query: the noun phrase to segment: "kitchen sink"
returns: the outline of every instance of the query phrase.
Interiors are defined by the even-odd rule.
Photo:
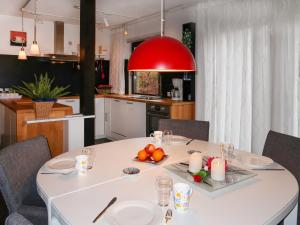
[[[136,99],[151,100],[157,100],[162,98],[159,96],[155,96],[141,95],[136,95],[131,97]]]

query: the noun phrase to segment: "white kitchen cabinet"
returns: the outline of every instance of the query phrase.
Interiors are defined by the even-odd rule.
[[[104,126],[105,134],[106,138],[111,139],[113,139],[111,133],[111,99],[109,98],[105,98],[104,101]]]
[[[146,136],[146,103],[137,102],[122,100],[115,99],[111,99],[111,124],[111,134],[114,139],[120,139],[131,138],[142,137]]]
[[[127,138],[145,137],[146,135],[146,103],[136,102],[130,101],[126,101],[125,113],[124,117],[126,118],[126,134]]]
[[[127,126],[126,119],[126,104],[124,100],[115,99],[111,99],[111,134],[114,139],[123,139],[127,138],[126,133],[126,124]]]
[[[80,112],[80,100],[78,99],[58,99],[57,103],[63,104],[64,105],[71,106],[73,110],[73,114],[81,113]]]
[[[105,136],[104,129],[104,99],[102,98],[95,98],[95,138],[97,139],[102,138]],[[73,114],[80,113],[80,100],[78,99],[59,99],[57,102],[61,104],[67,105],[72,107],[73,111]]]
[[[146,103],[122,100],[110,98],[95,98],[95,138],[97,139],[105,137],[115,140],[119,140],[127,138],[143,137],[146,136]],[[73,113],[79,113],[79,99],[59,99],[58,103],[70,106],[73,108]]]
[[[95,139],[97,139],[105,137],[105,133],[104,128],[105,124],[104,117],[104,106],[105,108],[104,102],[104,98],[95,98]]]

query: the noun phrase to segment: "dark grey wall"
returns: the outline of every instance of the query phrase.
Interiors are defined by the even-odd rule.
[[[77,68],[77,63],[69,62],[61,64],[59,63],[54,64],[41,58],[33,57],[28,57],[28,60],[24,61],[17,60],[17,56],[13,55],[0,55],[0,88],[9,87],[13,85],[21,85],[21,81],[34,81],[34,74],[37,74],[37,76],[41,73],[47,72],[51,77],[55,76],[54,85],[63,86],[70,85],[69,91],[73,94],[78,94],[80,90],[80,81],[79,72]],[[95,68],[97,67],[99,71],[95,71],[95,78],[96,84],[108,84],[109,80],[109,61],[103,60],[102,64],[104,69],[105,78],[102,80],[101,75],[99,68],[100,64],[98,60],[95,64]]]

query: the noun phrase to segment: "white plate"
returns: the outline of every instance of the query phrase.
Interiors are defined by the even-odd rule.
[[[186,137],[177,135],[173,135],[171,141],[173,143],[185,143],[189,141],[189,140],[191,140]]]
[[[163,218],[163,214],[161,208],[157,205],[150,202],[142,201],[125,201],[117,203],[111,207],[105,215],[105,218],[109,225],[161,225]]]
[[[273,160],[270,158],[264,156],[256,155],[245,155],[241,157],[240,157],[242,164],[248,167],[253,168],[263,168],[267,167],[273,163]]]
[[[57,158],[50,160],[47,164],[47,168],[51,170],[52,171],[58,171],[64,173],[72,172],[75,168],[75,159],[73,158]]]

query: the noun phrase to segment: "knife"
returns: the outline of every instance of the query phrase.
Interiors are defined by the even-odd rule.
[[[260,169],[260,171],[267,170],[279,171],[283,171],[286,169],[280,168],[254,168],[251,170],[255,170],[259,171]]]
[[[193,141],[195,140],[193,139],[190,140],[185,144],[188,145]]]
[[[93,221],[94,224],[101,216],[102,215],[103,215],[108,208],[116,202],[117,198],[118,197],[114,197],[108,204],[96,217]]]

